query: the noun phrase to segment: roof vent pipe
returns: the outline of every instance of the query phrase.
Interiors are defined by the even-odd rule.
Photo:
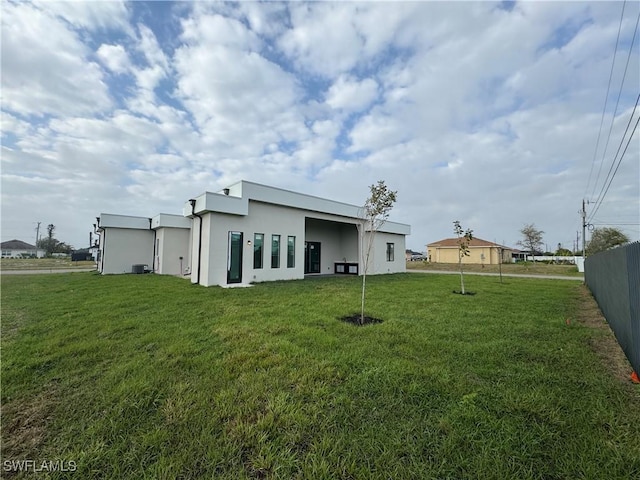
[[[230,192],[230,189],[229,188],[225,188],[223,189],[224,195],[228,196]]]

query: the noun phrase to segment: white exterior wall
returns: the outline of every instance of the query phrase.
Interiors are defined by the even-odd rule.
[[[22,250],[12,249],[3,249],[2,252],[2,258],[20,258],[30,256],[37,256],[37,258],[41,258],[45,256],[45,253],[43,249]]]
[[[375,236],[369,257],[369,268],[366,273],[372,275],[388,273],[397,273],[406,272],[407,268],[407,261],[405,255],[406,248],[405,245],[405,236],[391,233],[381,232],[377,232]],[[387,261],[387,243],[393,243],[394,259],[392,262]],[[368,231],[365,235],[364,248],[366,248],[368,237],[372,234]],[[360,273],[362,276],[363,270],[362,266]]]
[[[203,214],[204,222],[200,284],[207,286],[227,284],[228,239],[230,231],[243,232],[242,283],[297,279],[304,278],[304,212],[297,209],[265,204],[257,202],[249,202],[249,215],[243,216],[212,212]],[[253,269],[254,233],[264,233],[263,258],[263,269]],[[280,234],[280,268],[271,269],[271,243],[273,234]],[[287,236],[296,236],[295,257],[295,268],[287,268]],[[198,251],[198,229],[196,225],[193,230],[194,241],[192,247],[193,255],[192,282],[196,282],[197,273],[195,268]]]
[[[305,242],[321,242],[321,274],[333,274],[336,262],[348,262],[359,263],[359,236],[356,224],[359,220],[317,213],[296,208],[249,201],[247,215],[237,215],[215,212],[203,213],[202,247],[199,282],[203,286],[227,285],[229,246],[229,232],[242,232],[243,238],[242,283],[297,279],[304,279],[305,255]],[[370,274],[403,272],[407,269],[404,257],[405,245],[405,235],[377,232],[369,270]],[[198,283],[197,265],[199,234],[199,220],[194,219],[191,234],[191,283]],[[264,234],[263,255],[263,268],[253,269],[254,237],[256,233]],[[273,234],[280,235],[280,268],[271,268],[271,243]],[[289,236],[296,237],[295,256],[295,267],[287,269],[287,241]],[[386,242],[394,243],[394,262],[386,262]]]
[[[131,273],[133,264],[145,264],[152,268],[153,264],[153,252],[154,232],[151,230],[147,230],[123,228],[105,228],[100,236],[100,245],[102,253],[101,263],[101,273],[105,274],[126,273]]]
[[[190,230],[182,228],[172,228],[158,228],[156,231],[156,257],[154,267],[154,271],[159,274],[179,275],[183,275],[190,263]],[[179,258],[182,257],[182,262]]]
[[[382,232],[377,232],[375,236],[369,261],[370,263],[368,273],[373,274],[400,273],[406,271],[405,244],[405,236],[401,235]],[[387,243],[394,243],[394,261],[391,262],[387,261],[386,253]],[[365,234],[370,236],[370,233]]]

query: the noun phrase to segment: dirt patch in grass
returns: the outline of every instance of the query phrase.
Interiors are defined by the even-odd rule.
[[[47,385],[37,395],[25,399],[6,402],[1,406],[2,426],[2,457],[9,460],[13,459],[36,458],[40,448],[44,443],[47,436],[47,427],[53,417],[53,411],[55,407],[56,385]]]
[[[339,318],[341,319],[339,320],[359,326],[382,323],[384,321],[378,318],[370,317],[365,315],[362,320],[360,312],[345,316]]]
[[[592,349],[598,356],[611,374],[622,382],[627,383],[631,383],[630,378],[633,369],[616,339],[615,335],[609,326],[598,305],[588,288],[584,285],[579,288],[579,299],[580,307],[577,311],[577,322],[588,327],[601,331],[603,333],[595,337],[590,340],[589,344]]]

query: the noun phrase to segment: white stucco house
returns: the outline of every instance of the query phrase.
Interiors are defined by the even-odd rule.
[[[361,255],[362,241],[370,234],[360,217],[362,207],[245,181],[241,181],[216,193],[206,192],[185,202],[182,216],[161,214],[151,218],[106,214],[100,214],[97,231],[100,235],[100,260],[97,266],[102,273],[130,273],[136,265],[144,265],[146,270],[162,274],[189,275],[192,283],[208,286],[242,284],[279,280],[302,279],[307,275],[338,274],[362,274]],[[411,233],[409,225],[387,221],[377,232],[368,270],[372,274],[405,272],[405,236]]]
[[[14,239],[15,240],[6,241],[1,243],[1,254],[2,258],[20,258],[35,257],[40,258],[44,257],[45,253],[44,249],[39,249],[32,245],[20,240]]]

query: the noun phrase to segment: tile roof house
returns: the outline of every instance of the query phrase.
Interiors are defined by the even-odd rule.
[[[20,240],[15,239],[3,242],[0,245],[2,258],[18,258],[35,256],[40,257],[44,256],[44,250],[38,249],[35,246]]]
[[[488,264],[511,263],[512,259],[512,249],[495,243],[478,238],[474,238],[468,243],[469,251],[469,256],[463,257],[462,262],[468,264]],[[427,257],[430,262],[437,263],[458,263],[458,238],[448,238],[427,245]]]
[[[97,229],[100,235],[100,258],[98,269],[103,273],[125,273],[133,271],[133,265],[143,265],[144,269],[164,274],[189,275],[192,282],[206,286],[238,284],[278,280],[301,279],[310,274],[362,274],[360,254],[362,242],[370,233],[360,218],[361,207],[331,200],[245,181],[241,181],[215,193],[206,192],[184,203],[182,216],[162,214],[152,218],[105,214],[100,215]],[[410,234],[410,225],[386,221],[377,233],[368,272],[373,274],[403,272],[406,268],[404,256],[406,235]]]

